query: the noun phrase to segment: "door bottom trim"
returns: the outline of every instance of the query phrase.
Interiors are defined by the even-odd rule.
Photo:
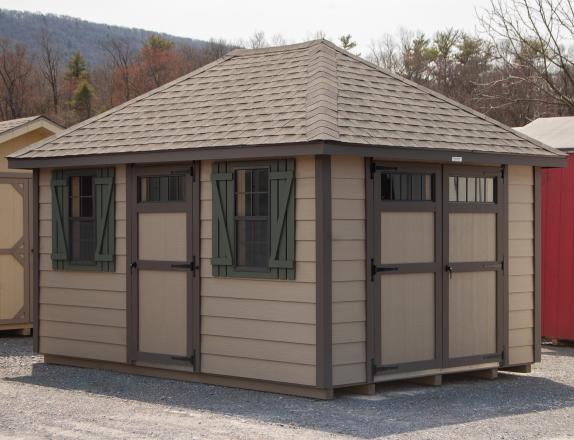
[[[487,363],[483,363],[456,367],[442,368],[437,368],[392,374],[376,375],[374,377],[374,382],[385,382],[420,377],[442,374],[460,373],[461,372],[475,371],[492,368],[498,368],[501,364],[498,362],[489,362]]]

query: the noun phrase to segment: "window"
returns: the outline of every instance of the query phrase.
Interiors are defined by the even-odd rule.
[[[235,171],[235,223],[236,232],[235,236],[237,257],[236,266],[248,270],[268,270],[269,248],[269,169],[241,169]]]
[[[69,237],[70,261],[74,263],[94,264],[96,239],[94,184],[94,177],[89,176],[72,176],[68,177],[69,196],[69,228],[70,232]]]
[[[160,176],[147,176],[138,178],[138,202],[163,202],[184,201],[184,175],[162,175]]]
[[[51,188],[52,202],[52,260],[53,268],[57,270],[77,270],[115,271],[115,211],[114,178],[115,170],[111,168],[91,170],[57,170],[53,171]]]
[[[449,176],[449,202],[476,203],[495,203],[495,177],[480,177],[458,176]]]
[[[381,194],[382,200],[389,201],[433,201],[433,174],[405,173],[382,173]]]
[[[215,163],[212,174],[213,240],[212,268],[214,276],[231,276],[294,279],[294,249],[295,245],[294,232],[295,224],[294,211],[294,160],[284,160],[245,162],[225,162]]]

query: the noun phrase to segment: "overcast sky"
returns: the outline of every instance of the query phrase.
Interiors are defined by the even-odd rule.
[[[67,15],[101,23],[140,28],[186,37],[205,39],[221,37],[230,40],[246,39],[256,31],[264,31],[268,37],[281,33],[289,42],[296,42],[311,38],[320,29],[330,38],[337,38],[341,35],[350,33],[359,44],[360,50],[366,51],[372,41],[378,39],[386,32],[396,32],[400,27],[432,33],[438,29],[453,27],[473,31],[477,24],[475,9],[487,6],[490,0],[248,0],[97,0],[93,1],[75,0],[0,0],[0,8]]]

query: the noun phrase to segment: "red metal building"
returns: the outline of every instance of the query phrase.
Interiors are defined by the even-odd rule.
[[[542,171],[541,202],[542,206],[541,221],[541,269],[542,336],[554,340],[574,340],[574,117],[561,117],[557,118],[540,118],[518,130],[548,145],[569,152],[568,168],[546,169]]]

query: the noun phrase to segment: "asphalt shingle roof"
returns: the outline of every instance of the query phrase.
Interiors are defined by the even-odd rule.
[[[260,50],[236,50],[216,61],[174,81],[60,133],[56,136],[12,155],[16,158],[41,158],[234,146],[291,144],[318,141],[334,141],[347,144],[381,146],[553,156],[559,153],[503,125],[440,95],[383,70],[323,40]]]
[[[31,116],[33,117],[28,117],[9,120],[4,121],[0,121],[0,135],[4,133],[24,125],[37,119],[42,117],[40,116]]]

